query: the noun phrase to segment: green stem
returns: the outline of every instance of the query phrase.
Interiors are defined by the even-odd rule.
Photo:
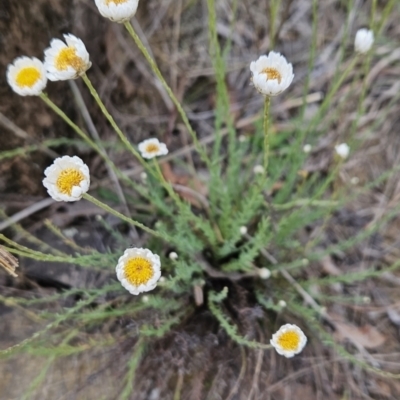
[[[100,201],[87,193],[85,193],[82,197],[91,202],[104,210],[126,222],[143,230],[152,235],[163,239],[167,241],[171,240],[162,234],[147,227],[141,223],[130,218],[120,213],[106,204]]]
[[[146,170],[150,170],[147,163],[143,159],[137,150],[134,148],[120,128],[118,126],[114,119],[107,109],[87,75],[83,73],[82,78],[89,90],[91,94],[97,103],[100,108],[102,112],[118,135],[121,140],[128,149],[138,160],[141,164]]]
[[[210,166],[210,161],[203,147],[198,140],[195,132],[192,127],[184,110],[179,101],[165,80],[156,63],[151,56],[129,21],[128,21],[123,24],[146,59],[155,75],[157,76],[161,83],[173,102],[183,121],[188,131],[191,136],[195,146],[201,157],[206,164]]]
[[[264,121],[263,125],[264,131],[264,164],[265,174],[267,174],[268,163],[269,159],[270,140],[269,129],[269,116],[270,102],[270,97],[266,95],[264,103]]]
[[[77,133],[89,146],[95,150],[110,167],[119,178],[133,187],[137,189],[137,186],[126,176],[121,172],[113,162],[107,155],[105,151],[94,141],[77,125],[51,100],[49,98],[44,92],[40,96],[41,99]],[[148,168],[148,166],[143,162],[144,165]],[[142,162],[143,160],[140,158]]]
[[[41,93],[40,98],[59,116],[84,140],[95,150],[102,156],[102,158],[108,161],[108,158],[96,143],[77,125],[51,100],[46,93]]]
[[[358,54],[353,59],[348,66],[330,89],[328,93],[324,99],[316,116],[313,118],[308,127],[305,131],[307,133],[314,129],[320,121],[320,117],[324,115],[327,107],[331,106],[331,101],[334,95],[336,94],[340,87],[351,71],[353,71],[356,64],[358,60]]]

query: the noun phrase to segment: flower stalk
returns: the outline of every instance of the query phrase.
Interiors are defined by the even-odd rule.
[[[136,44],[146,59],[150,66],[153,72],[157,77],[160,81],[170,97],[173,102],[185,125],[189,133],[192,138],[193,142],[203,161],[210,167],[211,163],[203,147],[197,138],[197,136],[190,123],[185,111],[177,98],[168,84],[165,80],[163,76],[156,63],[151,56],[129,21],[128,21],[123,24]]]
[[[85,193],[82,197],[87,200],[91,202],[104,210],[126,222],[139,228],[156,237],[158,237],[171,242],[171,239],[166,237],[162,234],[146,226],[141,223],[130,218],[120,213],[106,204],[87,193]]]
[[[270,139],[269,124],[269,115],[270,105],[271,101],[269,96],[265,96],[264,105],[264,120],[263,124],[264,136],[264,171],[267,175],[267,171],[269,159]]]

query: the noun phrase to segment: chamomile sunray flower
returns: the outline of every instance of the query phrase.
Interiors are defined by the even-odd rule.
[[[22,56],[17,58],[10,64],[8,66],[6,75],[8,83],[14,92],[22,96],[36,96],[40,95],[46,86],[47,82],[46,71],[44,65],[38,58]]]
[[[165,144],[160,142],[159,141],[159,140],[155,138],[153,138],[145,140],[138,145],[138,148],[143,158],[150,159],[159,156],[168,154],[168,150]]]
[[[48,79],[52,81],[75,79],[84,74],[91,66],[89,55],[82,40],[71,34],[64,34],[65,43],[59,39],[52,39],[50,43],[50,47],[45,50],[45,59],[44,63]]]
[[[274,96],[278,95],[288,88],[292,82],[294,77],[292,64],[287,62],[286,58],[279,53],[272,51],[267,55],[259,56],[258,60],[251,62],[250,69],[252,73],[252,77],[251,79],[254,86],[258,91],[260,93],[266,96]]]
[[[111,20],[119,23],[123,23],[131,19],[136,13],[138,5],[139,0],[95,0],[95,3],[99,11],[102,16]]]
[[[361,54],[364,54],[368,52],[371,48],[373,44],[374,40],[374,36],[373,31],[364,28],[358,30],[355,37],[354,48],[355,46],[355,51]]]
[[[143,292],[147,292],[152,290],[156,287],[157,283],[161,276],[161,266],[160,257],[149,250],[144,248],[128,248],[119,259],[116,268],[117,277],[124,288],[128,290],[131,294],[136,295]]]
[[[63,156],[54,160],[53,164],[44,171],[45,177],[43,180],[43,184],[46,188],[49,194],[54,200],[59,201],[71,202],[80,200],[84,194],[88,191],[90,184],[90,175],[88,166],[77,156]]]
[[[285,324],[273,335],[271,341],[270,339],[270,344],[274,347],[278,354],[282,355],[288,358],[290,358],[302,351],[307,342],[307,338],[301,329],[297,326],[293,324]]]

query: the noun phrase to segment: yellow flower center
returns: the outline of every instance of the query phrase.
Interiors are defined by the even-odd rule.
[[[277,341],[278,345],[283,349],[289,351],[293,351],[297,350],[300,342],[300,338],[299,334],[295,331],[291,330],[285,332],[280,335]]]
[[[79,186],[81,182],[85,179],[83,173],[77,169],[73,168],[67,168],[62,171],[58,177],[56,184],[59,191],[63,194],[71,195],[74,186]]]
[[[15,80],[17,85],[20,87],[29,87],[31,88],[38,80],[41,76],[41,72],[35,67],[28,67],[21,69],[16,76]]]
[[[108,4],[113,3],[117,5],[122,4],[127,2],[129,0],[107,0],[105,1],[106,5],[110,5]]]
[[[278,80],[278,83],[282,83],[281,82],[282,77],[279,71],[275,68],[268,67],[264,69],[260,72],[267,75],[267,79],[270,80]]]
[[[146,152],[151,153],[155,153],[159,151],[159,147],[158,145],[154,143],[151,143],[146,146]]]
[[[65,70],[70,67],[77,71],[85,71],[85,64],[81,57],[76,55],[76,49],[73,47],[64,47],[58,54],[55,59],[55,66],[59,71]]]
[[[147,283],[153,276],[154,274],[153,268],[151,262],[145,258],[141,257],[133,257],[126,262],[124,270],[125,276],[128,281],[132,284],[136,286]]]

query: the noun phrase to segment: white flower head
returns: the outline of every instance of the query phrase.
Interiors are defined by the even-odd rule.
[[[46,71],[44,66],[40,59],[23,56],[15,59],[12,64],[9,64],[7,70],[7,80],[13,91],[22,96],[37,96],[41,94],[47,83]]]
[[[141,153],[142,157],[148,159],[154,158],[154,157],[168,154],[168,150],[165,144],[160,142],[159,141],[159,140],[155,138],[153,138],[145,140],[138,145],[138,148]]]
[[[309,144],[305,144],[303,148],[303,152],[306,153],[310,153],[312,149],[312,146]]]
[[[373,44],[374,40],[374,36],[373,31],[364,28],[358,30],[355,37],[354,48],[355,46],[355,51],[361,54],[367,53],[371,48]]]
[[[99,11],[102,16],[111,20],[119,23],[123,23],[131,19],[136,13],[138,5],[139,0],[95,0],[96,5]]]
[[[300,328],[295,325],[291,324],[285,324],[273,335],[270,341],[271,344],[279,354],[284,356],[290,358],[302,351],[307,342],[307,338]]]
[[[45,50],[45,60],[44,62],[48,79],[52,81],[75,79],[84,74],[91,66],[89,55],[82,40],[71,34],[65,34],[64,37],[66,43],[58,39],[52,39],[50,43],[50,47]]]
[[[345,159],[349,156],[350,149],[348,145],[346,143],[342,143],[338,145],[335,145],[335,150],[337,154],[340,158]]]
[[[122,286],[132,294],[137,295],[142,292],[152,291],[156,287],[157,283],[161,276],[161,266],[160,257],[147,249],[141,248],[128,248],[119,259],[116,268],[117,279],[121,282]]]
[[[287,62],[286,58],[279,53],[271,51],[267,56],[264,55],[259,57],[258,60],[251,62],[250,67],[252,74],[252,82],[257,90],[262,94],[266,96],[274,96],[278,95],[288,88],[292,82],[294,77],[292,64]]]
[[[53,164],[44,171],[45,177],[43,180],[43,184],[52,198],[57,201],[62,201],[71,202],[80,200],[83,194],[88,191],[90,184],[90,175],[88,166],[77,156],[63,156],[54,160]]]
[[[239,229],[241,235],[243,236],[247,234],[248,232],[248,230],[246,226],[241,226]]]
[[[178,254],[175,252],[170,252],[169,254],[169,258],[172,260],[177,260],[178,258]]]

